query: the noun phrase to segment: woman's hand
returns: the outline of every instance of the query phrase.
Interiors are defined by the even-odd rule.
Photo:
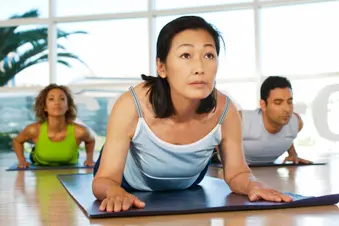
[[[19,169],[25,168],[29,168],[30,167],[30,163],[24,160],[25,161],[19,161],[18,166],[17,164],[17,168],[21,168]]]
[[[140,200],[135,196],[126,192],[122,187],[113,185],[108,191],[107,194],[107,198],[103,200],[99,208],[100,211],[115,212],[126,211],[130,209],[132,207],[140,208],[144,208],[145,207],[145,203]]]
[[[94,163],[93,159],[86,159],[83,164],[85,165],[83,166],[93,167],[95,165],[95,161]]]
[[[248,197],[250,201],[254,201],[263,200],[275,202],[292,202],[293,200],[294,199],[290,196],[282,193],[263,185],[259,183],[255,183],[254,181],[254,183],[250,185],[248,192]]]

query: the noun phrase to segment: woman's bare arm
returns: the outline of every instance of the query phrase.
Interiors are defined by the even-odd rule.
[[[242,148],[242,139],[241,122],[241,118],[233,103],[230,103],[229,111],[222,125],[222,141],[219,147],[221,149],[220,152],[221,160],[224,167],[224,176],[225,180],[233,191],[237,193],[244,194],[248,194],[248,185],[256,180],[247,164],[246,163]]]
[[[229,111],[222,125],[222,141],[220,146],[222,163],[224,167],[224,177],[226,182],[230,187],[233,192],[246,195],[249,197],[250,201],[255,201],[261,199],[278,202],[284,201],[289,202],[293,200],[290,196],[283,194],[268,187],[256,179],[247,164],[243,152],[241,122],[241,118],[234,105],[231,102]]]
[[[24,155],[24,143],[28,141],[36,139],[39,135],[39,132],[40,124],[36,123],[34,123],[27,126],[13,139],[12,144],[13,149],[15,152],[19,162],[19,164],[27,162],[26,161]]]
[[[99,168],[94,178],[92,186],[93,192],[97,199],[102,200],[106,198],[108,189],[114,186],[121,186],[122,177],[127,154],[132,137],[137,123],[138,117],[137,111],[134,103],[131,94],[127,92],[120,97],[119,98],[114,105],[108,120],[107,134],[105,143],[102,154]]]
[[[95,146],[95,138],[93,134],[87,126],[78,124],[74,124],[76,125],[76,136],[80,138],[80,140],[84,142],[85,144],[86,155],[86,159],[84,165],[86,166],[90,166],[94,165],[93,159],[93,155]]]

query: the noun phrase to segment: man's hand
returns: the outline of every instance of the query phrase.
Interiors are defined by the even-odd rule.
[[[313,162],[305,159],[300,158],[296,155],[291,155],[289,156],[288,156],[284,159],[283,164],[284,164],[289,161],[290,162],[292,162],[296,164],[310,164]]]

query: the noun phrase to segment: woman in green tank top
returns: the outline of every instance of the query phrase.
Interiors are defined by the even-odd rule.
[[[13,148],[19,161],[18,168],[25,168],[31,165],[26,160],[23,153],[23,144],[28,141],[32,141],[35,145],[31,153],[30,158],[34,165],[62,165],[77,164],[79,155],[78,151],[80,143],[84,142],[86,150],[86,159],[84,163],[85,166],[94,166],[93,154],[95,143],[94,137],[85,126],[75,123],[76,113],[76,107],[70,91],[66,86],[61,86],[54,84],[50,84],[41,91],[37,97],[34,108],[37,120],[37,122],[29,125],[13,139]]]

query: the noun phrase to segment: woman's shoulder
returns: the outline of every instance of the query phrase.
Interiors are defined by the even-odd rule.
[[[36,122],[32,123],[26,126],[27,129],[31,131],[39,131],[43,123],[44,125],[44,122],[43,122]]]
[[[227,111],[226,114],[227,112],[225,119],[226,117],[227,119],[228,115],[232,115],[230,117],[232,117],[238,114],[238,111],[230,96],[218,90],[216,91],[217,95],[217,107],[216,111],[221,115],[223,111]]]
[[[149,92],[150,88],[150,87],[146,85],[148,84],[146,82],[142,82],[140,83],[135,86],[131,86],[129,90],[125,93],[127,93],[131,94],[131,90],[132,88],[138,98],[139,99],[144,99],[144,97],[148,97]]]
[[[79,123],[73,122],[68,125],[72,125],[74,128],[75,133],[76,137],[87,137],[90,133],[90,128],[87,126]]]
[[[136,84],[138,85],[131,86],[126,90],[116,99],[116,103],[125,104],[131,104],[134,99],[133,98],[133,93],[135,93],[138,99],[140,99],[145,95],[147,95],[147,90],[148,92],[149,88],[145,86],[145,82],[141,82],[141,83]]]
[[[226,107],[230,108],[233,103],[230,97],[226,94],[218,90],[216,90],[217,106],[217,110],[219,110],[223,111]]]
[[[35,122],[33,123],[32,123],[28,125],[24,128],[24,132],[27,134],[28,134],[32,137],[37,137],[39,134],[41,126],[44,123],[39,122]]]
[[[140,105],[142,112],[145,113],[144,111],[148,112],[152,107],[150,105],[149,98],[150,92],[150,87],[146,86],[146,82],[142,82],[134,86],[129,88],[129,90],[122,94],[117,101],[120,106],[121,104],[124,108],[128,108],[128,109],[133,112],[137,112],[137,105],[136,101]],[[132,95],[136,94],[135,95],[135,96]]]
[[[87,131],[88,129],[88,127],[87,126],[76,122],[73,122],[71,123],[68,124],[72,126],[76,129],[75,130],[83,131]]]
[[[119,118],[122,120],[132,121],[138,118],[137,101],[140,105],[141,104],[143,110],[143,106],[146,99],[145,97],[147,94],[147,88],[145,88],[143,83],[140,83],[121,94],[116,100],[112,108],[110,113],[110,117],[113,116],[113,118]]]

